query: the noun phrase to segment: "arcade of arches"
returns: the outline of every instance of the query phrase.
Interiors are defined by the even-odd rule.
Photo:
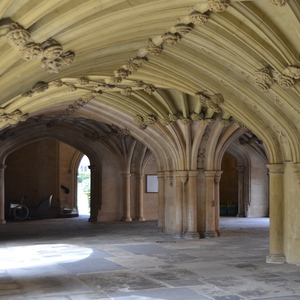
[[[300,59],[300,4],[298,0],[106,0],[102,1],[42,0],[1,0],[0,8],[0,223],[5,224],[5,212],[11,199],[19,199],[26,193],[29,205],[34,205],[41,199],[53,193],[52,206],[46,217],[56,217],[66,207],[76,210],[76,191],[77,169],[82,155],[87,155],[90,161],[91,179],[91,222],[120,220],[129,221],[158,220],[158,230],[183,238],[216,237],[220,234],[219,218],[227,204],[238,217],[270,217],[270,251],[267,262],[300,264],[300,203],[299,199],[300,149],[299,145],[300,115]],[[146,183],[148,175],[158,175],[158,191],[150,194]]]

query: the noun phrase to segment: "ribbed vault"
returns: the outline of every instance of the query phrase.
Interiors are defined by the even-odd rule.
[[[21,121],[27,118],[50,113],[55,107],[66,108],[77,99],[83,99],[85,104],[68,113],[88,115],[104,120],[109,112],[113,115],[119,110],[126,118],[118,120],[120,125],[136,127],[134,135],[141,139],[149,139],[148,147],[154,140],[159,148],[164,148],[162,161],[166,169],[191,169],[190,159],[187,155],[199,126],[189,126],[195,122],[204,123],[208,118],[241,122],[262,139],[268,150],[271,163],[289,160],[296,162],[300,161],[298,139],[300,122],[299,111],[299,58],[300,46],[299,3],[295,0],[288,1],[285,6],[273,5],[282,1],[259,0],[247,1],[224,1],[230,4],[221,12],[216,12],[208,0],[164,1],[121,0],[117,1],[44,1],[30,0],[26,1],[2,0],[0,6],[0,52],[1,58],[0,99],[3,115],[1,126],[4,130],[17,120],[13,115],[18,109],[22,115]],[[44,51],[49,45],[50,37],[66,51],[75,53],[74,62],[62,66],[58,73],[48,73],[41,66],[42,55],[31,61],[23,60],[20,54],[22,47],[9,44],[5,35],[11,31],[11,22],[16,22],[30,34],[30,41],[40,44]],[[196,11],[206,15],[208,19],[204,24],[200,24],[191,17],[191,13]],[[167,160],[170,153],[176,159],[171,163]],[[138,62],[131,63],[135,57],[140,58]],[[98,107],[105,108],[105,112],[98,111]],[[222,99],[213,97],[222,94]]]

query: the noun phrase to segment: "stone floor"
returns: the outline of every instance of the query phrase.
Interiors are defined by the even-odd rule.
[[[281,265],[267,264],[264,259],[268,253],[268,219],[221,218],[222,234],[221,238],[194,240],[176,239],[169,235],[156,232],[156,222],[145,222],[94,224],[87,222],[87,216],[71,219],[59,219],[18,222],[11,222],[0,226],[0,299],[33,299],[82,300],[86,299],[145,300],[195,300],[214,299],[218,300],[261,299],[282,299],[293,300],[300,299],[300,267],[287,264]]]

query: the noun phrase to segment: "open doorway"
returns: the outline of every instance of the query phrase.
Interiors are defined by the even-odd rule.
[[[81,215],[89,215],[90,213],[91,201],[91,175],[89,165],[90,167],[90,162],[87,156],[85,155],[84,155],[79,163],[77,179],[77,205],[78,213]]]

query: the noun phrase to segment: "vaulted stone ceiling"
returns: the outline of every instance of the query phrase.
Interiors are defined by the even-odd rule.
[[[299,143],[298,139],[300,124],[299,87],[300,67],[299,55],[300,51],[300,5],[298,0],[254,0],[250,1],[230,0],[110,0],[94,1],[54,0],[0,0],[0,85],[1,129],[5,130],[12,125],[20,126],[29,117],[51,114],[80,116],[129,129],[133,135],[147,145],[157,156],[167,156],[171,153],[185,164],[177,163],[177,169],[189,169],[189,159],[184,156],[201,130],[216,119],[224,127],[235,121],[236,128],[246,126],[262,140],[268,149],[270,162],[275,163],[285,160],[300,161]]]

